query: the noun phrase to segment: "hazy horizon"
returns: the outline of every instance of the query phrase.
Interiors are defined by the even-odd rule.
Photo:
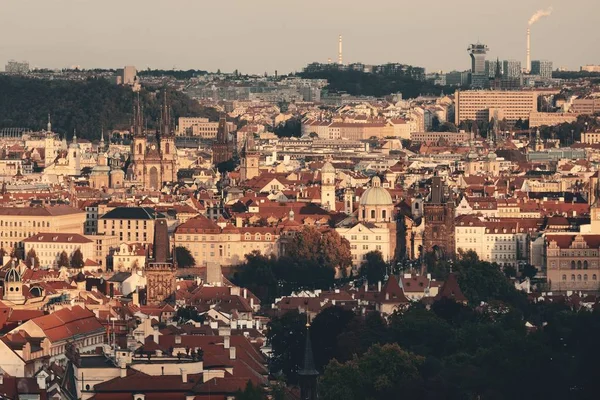
[[[600,64],[600,53],[593,50],[600,35],[595,27],[594,17],[600,6],[597,0],[578,0],[570,4],[533,0],[509,0],[497,5],[474,0],[459,0],[424,8],[422,3],[383,0],[362,3],[337,0],[309,0],[286,3],[272,0],[217,2],[206,3],[192,0],[138,0],[93,2],[86,0],[0,0],[0,69],[10,59],[29,61],[31,67],[64,68],[76,65],[86,68],[116,68],[132,64],[138,68],[218,70],[260,74],[277,70],[281,74],[299,70],[310,62],[327,62],[328,58],[337,60],[338,34],[344,37],[344,63],[361,62],[368,64],[396,62],[425,67],[428,72],[469,69],[468,45],[478,41],[489,46],[488,59],[518,59],[524,64],[527,22],[537,10],[554,6],[553,14],[540,20],[532,29],[532,59],[546,59],[554,62],[554,68],[565,67],[575,70],[586,64]]]

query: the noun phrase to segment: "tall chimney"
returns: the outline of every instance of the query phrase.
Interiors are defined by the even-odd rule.
[[[530,32],[531,34],[530,29],[528,26],[527,33],[527,40],[526,59],[526,72],[529,73],[531,72],[531,50],[530,45],[531,47]]]
[[[338,58],[338,64],[342,65],[343,64],[342,47],[342,35],[339,35],[339,41]]]

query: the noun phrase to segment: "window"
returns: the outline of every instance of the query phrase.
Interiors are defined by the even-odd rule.
[[[562,280],[565,281],[566,281],[567,277],[564,273],[562,276]]]
[[[575,261],[572,261],[571,264],[571,268],[572,270],[576,268],[576,264]]]
[[[586,281],[588,280],[588,275],[586,274],[585,273],[583,278],[585,282]]]
[[[582,275],[580,274],[577,275],[577,280],[580,281],[582,280]]]
[[[595,274],[592,275],[592,280],[596,281],[597,279],[597,275]]]
[[[387,210],[382,210],[382,219],[386,220],[385,219],[387,218],[386,211]]]
[[[571,281],[575,281],[575,276],[573,273],[571,276]]]
[[[589,262],[585,261],[583,263],[583,269],[587,270],[588,268],[588,263]]]
[[[582,269],[582,265],[581,261],[577,261],[577,268],[578,270]]]
[[[371,219],[375,219],[376,217],[375,210],[371,210]]]

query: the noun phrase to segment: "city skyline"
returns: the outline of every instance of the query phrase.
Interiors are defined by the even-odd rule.
[[[458,4],[440,4],[434,9],[422,9],[417,5],[378,1],[372,13],[337,0],[322,4],[309,0],[307,5],[300,8],[279,4],[271,0],[263,0],[249,4],[239,2],[228,8],[219,4],[201,4],[185,0],[167,3],[158,1],[121,3],[111,0],[94,7],[90,3],[61,0],[50,3],[33,0],[5,5],[0,24],[0,64],[5,64],[9,59],[26,60],[34,67],[63,68],[76,65],[86,68],[115,68],[125,65],[135,65],[139,68],[194,69],[232,71],[237,69],[245,73],[285,73],[297,71],[310,62],[337,61],[338,35],[344,35],[344,63],[360,62],[374,64],[397,62],[425,67],[429,71],[468,70],[470,62],[466,49],[469,44],[479,41],[489,46],[489,59],[516,59],[525,64],[527,22],[536,11],[553,5],[539,0],[510,1],[493,11],[484,9],[472,0],[464,0]],[[594,43],[592,12],[582,14],[564,5],[554,5],[554,14],[531,27],[532,60],[553,60],[555,68],[564,66],[576,70],[582,65],[600,63],[600,56],[585,53]],[[580,33],[576,46],[565,32],[575,25]],[[581,6],[592,10],[600,8],[593,0],[583,0]],[[28,22],[27,30],[21,29],[23,20]],[[295,18],[285,18],[292,11]]]

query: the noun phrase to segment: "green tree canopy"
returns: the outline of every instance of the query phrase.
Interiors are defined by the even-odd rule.
[[[59,256],[58,265],[60,267],[68,267],[70,264],[69,257],[66,251],[62,251]]]
[[[375,251],[371,251],[366,254],[366,259],[362,264],[359,273],[361,277],[372,283],[377,282],[383,282],[388,269],[388,265],[383,259],[382,253],[376,249]]]
[[[38,257],[34,248],[31,248],[27,253],[25,259],[25,264],[30,268],[36,268],[40,266],[40,262]]]
[[[71,257],[71,261],[70,264],[72,268],[83,268],[85,262],[84,259],[83,255],[80,249],[78,247],[73,253]]]
[[[191,253],[188,248],[181,246],[177,246],[175,249],[175,257],[178,267],[183,268],[187,268],[192,267],[196,265],[196,261]]]

